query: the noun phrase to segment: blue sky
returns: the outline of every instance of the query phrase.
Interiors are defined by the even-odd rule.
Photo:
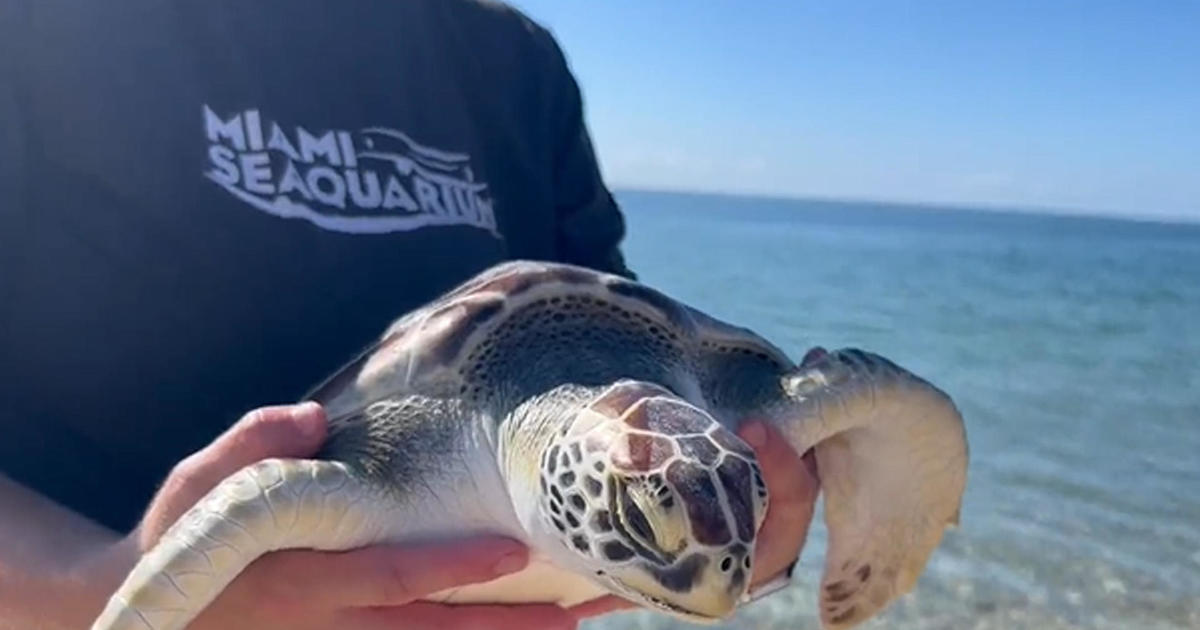
[[[584,91],[586,114],[609,186],[870,199],[1068,210],[1200,220],[1200,2],[948,2],[644,1],[516,0],[512,3],[556,34]]]

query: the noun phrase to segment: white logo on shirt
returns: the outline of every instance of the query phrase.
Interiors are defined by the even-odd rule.
[[[468,154],[448,152],[420,145],[401,131],[380,127],[365,128],[357,131],[327,130],[315,134],[297,125],[289,135],[279,123],[265,121],[254,108],[223,119],[206,104],[203,109],[209,167],[204,175],[255,208],[280,217],[305,219],[326,230],[351,233],[380,233],[412,230],[433,225],[470,225],[498,236],[488,184],[475,181]]]

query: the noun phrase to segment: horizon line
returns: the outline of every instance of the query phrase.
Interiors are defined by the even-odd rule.
[[[1089,208],[1062,206],[1021,206],[1010,204],[983,202],[950,202],[899,200],[899,199],[791,193],[776,193],[752,191],[692,189],[679,187],[612,184],[610,188],[614,194],[618,192],[689,195],[784,201],[801,201],[835,203],[849,205],[888,205],[914,209],[1002,214],[1036,215],[1056,217],[1103,219],[1119,221],[1173,225],[1200,226],[1200,214],[1194,216],[1169,213],[1157,214],[1140,214],[1116,210],[1098,210]]]

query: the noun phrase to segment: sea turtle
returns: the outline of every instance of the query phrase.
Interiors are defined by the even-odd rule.
[[[93,626],[93,630],[180,630],[255,558],[273,550],[292,548],[343,550],[377,542],[418,541],[496,532],[529,544],[535,559],[524,572],[439,595],[446,602],[552,602],[567,606],[611,593],[688,621],[709,622],[726,617],[755,594],[748,589],[755,539],[770,498],[752,451],[733,431],[751,416],[772,421],[799,454],[815,449],[830,539],[820,594],[820,616],[826,628],[846,628],[866,620],[913,586],[948,524],[956,523],[965,481],[967,450],[963,421],[951,399],[939,389],[881,356],[856,349],[812,352],[799,364],[753,332],[716,320],[639,282],[567,264],[521,261],[494,266],[393,324],[373,345],[308,395],[326,408],[331,433],[316,459],[262,461],[228,477],[177,521],[137,563]]]

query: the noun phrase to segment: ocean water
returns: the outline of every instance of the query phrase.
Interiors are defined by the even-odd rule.
[[[863,347],[883,354],[935,382],[955,399],[965,416],[971,455],[961,528],[949,532],[916,587],[863,629],[1200,629],[1200,227],[1112,220],[658,193],[626,192],[617,195],[628,220],[627,257],[643,280],[720,318],[753,328],[798,358],[812,345]],[[819,628],[816,599],[826,539],[820,507],[791,587],[740,611],[724,628]],[[590,630],[695,628],[654,613],[633,611],[585,623]]]

